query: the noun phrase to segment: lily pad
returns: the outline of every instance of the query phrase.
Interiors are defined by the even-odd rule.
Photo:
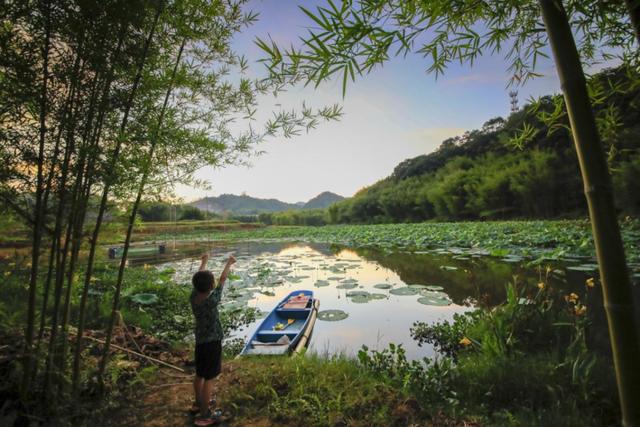
[[[404,296],[415,295],[418,293],[418,290],[414,288],[408,287],[400,287],[402,288],[391,289],[389,292],[394,295]]]
[[[440,291],[444,289],[442,286],[434,285],[427,285],[425,289],[432,291]]]
[[[449,299],[449,297],[446,293],[439,291],[433,291],[426,289],[420,291],[420,295],[428,298],[432,298]]]
[[[317,280],[314,285],[316,287],[325,287],[330,285],[330,282],[326,280]]]
[[[349,291],[351,292],[347,292],[346,295],[348,297],[354,297],[358,296],[367,297],[371,294],[370,293],[366,291]]]
[[[374,288],[381,289],[390,289],[394,286],[393,285],[386,283],[381,283],[373,286]]]
[[[378,300],[385,299],[388,297],[384,294],[376,293],[372,293],[370,294],[369,295],[369,299],[374,300]]]
[[[428,296],[424,296],[417,299],[418,302],[425,305],[440,306],[446,306],[451,304],[451,301],[447,299],[430,297]]]
[[[356,303],[367,303],[371,301],[371,297],[370,299],[369,296],[358,295],[351,298],[351,302]]]
[[[427,289],[428,287],[428,285],[418,284],[412,284],[408,285],[408,287],[416,289]]]
[[[131,296],[131,301],[143,305],[150,305],[156,303],[159,299],[157,295],[152,293],[140,293],[142,294],[138,294]]]
[[[325,311],[320,311],[318,314],[318,320],[329,321],[339,321],[348,318],[348,314],[345,312],[341,310],[323,310]]]
[[[357,285],[359,284],[350,282],[348,283],[342,283],[336,286],[337,289],[353,289],[359,286]]]

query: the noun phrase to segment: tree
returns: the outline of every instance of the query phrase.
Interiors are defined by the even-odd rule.
[[[282,84],[304,82],[317,85],[336,76],[342,80],[342,90],[345,95],[348,81],[370,72],[394,55],[406,55],[415,51],[432,60],[427,70],[441,75],[452,60],[470,64],[485,51],[503,52],[510,62],[509,71],[513,74],[512,83],[521,84],[538,75],[535,70],[540,58],[547,56],[545,49],[550,43],[560,76],[573,136],[579,158],[597,250],[600,272],[610,328],[613,352],[624,423],[628,425],[640,425],[640,372],[633,366],[640,358],[638,326],[634,322],[631,288],[612,196],[609,174],[588,95],[585,77],[580,60],[589,61],[595,59],[598,45],[620,49],[626,62],[638,62],[638,51],[634,34],[637,29],[637,2],[607,2],[570,0],[566,2],[567,13],[560,0],[479,2],[471,0],[445,0],[429,2],[390,0],[343,1],[339,6],[329,0],[329,7],[319,7],[316,13],[300,8],[316,25],[303,40],[303,47],[282,50],[272,41],[257,40],[258,44],[267,55],[265,62],[272,79]],[[576,47],[568,17],[581,37],[581,44]],[[477,31],[478,25],[487,31]]]

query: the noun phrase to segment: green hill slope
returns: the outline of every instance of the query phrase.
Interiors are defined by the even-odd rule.
[[[549,218],[582,215],[587,211],[577,159],[559,96],[547,96],[534,105],[529,104],[505,120],[498,118],[488,120],[481,129],[468,132],[461,136],[445,140],[435,152],[404,161],[397,166],[392,175],[362,190],[353,197],[329,207],[327,222],[346,222],[366,223],[375,222],[409,222],[433,219],[451,220],[470,219],[499,219],[519,217],[536,218]],[[617,204],[621,213],[640,214],[640,87],[635,83],[638,77],[635,73],[631,79],[620,70],[607,70],[596,77],[592,89],[600,99],[596,111],[612,173]],[[526,124],[533,128],[534,136],[519,147],[514,145],[513,138]],[[560,124],[550,128],[545,120],[553,115],[561,117]]]

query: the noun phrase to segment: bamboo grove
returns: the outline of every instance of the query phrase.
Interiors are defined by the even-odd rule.
[[[319,121],[337,119],[342,112],[335,106],[314,110],[303,107],[300,113],[276,110],[270,119],[256,126],[246,125],[254,119],[259,96],[280,90],[276,85],[246,77],[249,62],[231,49],[231,39],[258,18],[245,8],[245,1],[191,0],[75,0],[2,1],[0,11],[0,201],[30,227],[32,238],[21,392],[26,399],[46,398],[53,404],[61,392],[82,392],[84,378],[96,377],[100,385],[109,359],[111,333],[118,314],[119,294],[138,207],[146,197],[170,194],[177,183],[199,184],[193,174],[204,165],[222,166],[245,161],[246,157],[257,153],[260,141],[282,132],[286,137],[314,127]],[[91,290],[101,234],[116,205],[126,206],[128,224],[110,320],[106,330],[106,343],[97,374],[83,374],[83,335],[87,322],[87,296]],[[73,295],[81,293],[77,309],[71,310]]]

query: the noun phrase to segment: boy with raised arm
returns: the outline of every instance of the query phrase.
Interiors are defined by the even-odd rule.
[[[190,299],[192,310],[196,321],[195,328],[196,345],[195,356],[196,374],[194,380],[195,403],[192,409],[193,412],[200,411],[195,420],[195,425],[200,426],[214,425],[217,421],[217,415],[212,414],[209,406],[213,385],[213,379],[218,376],[221,370],[223,332],[219,317],[218,306],[220,302],[223,288],[231,267],[237,260],[230,255],[216,286],[214,275],[206,267],[209,255],[205,254],[201,258],[201,264],[198,271],[192,277],[193,289]]]

